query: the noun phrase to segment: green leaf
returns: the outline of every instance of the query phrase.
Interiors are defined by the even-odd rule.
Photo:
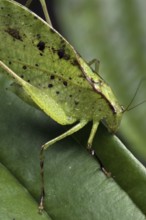
[[[5,91],[8,83],[6,78],[0,76],[0,160],[3,165],[1,167],[0,190],[2,203],[0,211],[0,216],[3,219],[49,219],[62,220],[91,219],[95,220],[120,219],[126,220],[141,219],[145,219],[146,210],[145,206],[146,196],[145,188],[146,182],[146,175],[145,170],[141,164],[129,153],[116,137],[109,134],[102,128],[97,135],[94,144],[95,151],[104,165],[107,171],[111,172],[112,177],[108,178],[101,170],[96,160],[85,150],[87,137],[89,133],[90,125],[78,133],[74,138],[70,137],[64,140],[59,142],[48,150],[45,155],[45,187],[46,191],[45,204],[45,208],[48,216],[44,213],[41,217],[37,212],[36,202],[39,202],[41,181],[40,178],[39,155],[41,145],[64,131],[63,127],[58,125],[42,113],[26,104],[9,91]]]
[[[46,152],[45,171],[45,186],[46,188],[45,207],[49,216],[53,219],[78,219],[110,219],[133,219],[133,216],[138,219],[144,219],[145,208],[144,206],[146,198],[145,192],[146,176],[144,168],[136,160],[132,158],[130,154],[120,143],[113,144],[108,136],[105,140],[106,132],[102,133],[103,137],[97,136],[94,144],[97,149],[99,141],[102,143],[97,151],[100,158],[105,165],[106,169],[112,173],[113,178],[108,178],[101,171],[97,161],[85,150],[86,143],[81,143],[81,139],[86,141],[87,134],[85,129],[79,134],[78,142],[71,138],[68,138],[63,141],[58,143]],[[6,210],[4,219],[10,219],[7,215],[9,209],[13,209],[14,217],[17,210],[19,210],[19,217],[26,219],[22,214],[22,210],[31,211],[32,217],[29,218],[34,220],[37,212],[36,201],[39,202],[40,190],[40,180],[39,157],[40,146],[48,140],[63,132],[63,128],[59,126],[36,110],[28,106],[8,91],[5,90],[1,79],[0,106],[0,121],[1,125],[0,136],[0,158],[1,162],[19,182],[16,186],[16,192],[13,186],[13,180],[9,180],[10,185],[17,195],[17,199],[16,207],[13,208],[11,204],[14,204],[14,198],[11,189],[9,193],[9,200],[7,201],[6,193],[8,186],[4,183],[1,189],[1,201],[6,200],[9,204],[2,203],[1,207]],[[31,197],[25,204],[20,207],[20,201],[24,200],[25,194],[23,197],[17,194],[20,184],[28,190],[35,200],[34,202]],[[2,173],[2,179],[4,179],[5,174]],[[31,208],[35,206],[36,210]],[[122,186],[124,182],[126,186]],[[81,144],[78,144],[79,140]]]
[[[129,220],[134,218],[139,219],[145,219],[145,215],[146,211],[144,206],[146,198],[145,188],[146,180],[146,174],[144,168],[139,163],[117,140],[111,141],[111,136],[104,131],[97,136],[94,144],[97,154],[105,165],[106,169],[111,172],[113,177],[109,178],[102,172],[98,163],[85,149],[88,130],[90,126],[76,135],[75,139],[70,137],[58,143],[45,152],[45,187],[46,191],[45,204],[45,208],[51,219],[62,219],[66,220],[83,219],[118,219]],[[37,207],[36,202],[39,202],[41,181],[40,177],[39,158],[40,146],[48,140],[63,132],[64,129],[49,119],[40,112],[24,103],[14,95],[4,89],[7,85],[7,81],[1,78],[0,83],[0,121],[1,125],[0,130],[0,159],[3,166],[11,172],[11,178],[1,187],[1,191],[5,192],[9,187],[13,189],[8,192],[8,201],[5,193],[1,194],[1,200],[7,202],[7,206],[4,202],[1,206],[5,211],[4,215],[0,210],[0,216],[7,220],[9,217],[6,213],[12,213],[8,210],[13,210],[13,215],[9,215],[14,218],[18,217],[22,219],[36,219],[37,211]],[[19,192],[20,184],[22,189],[27,188],[26,195],[20,196]],[[1,173],[1,179],[5,179],[5,173]],[[32,211],[32,217],[28,216],[30,208]],[[13,179],[18,178],[15,181],[15,187],[13,187]],[[13,207],[15,199],[14,195],[16,195],[16,202],[15,207]],[[24,205],[20,206],[22,200],[24,201]],[[25,216],[22,215],[25,210]],[[124,182],[126,186],[122,186]],[[26,201],[23,199],[27,197]],[[36,208],[31,209],[32,206]],[[38,220],[40,216],[38,213]]]
[[[14,174],[10,173],[8,169],[1,164],[0,165],[0,180],[1,178],[0,185],[1,205],[0,214],[0,218],[3,219],[20,219],[18,218],[25,219],[34,219],[38,220],[42,219],[46,220],[47,219],[51,219],[45,212],[40,216],[37,212],[37,203],[31,195],[17,179],[16,179]]]

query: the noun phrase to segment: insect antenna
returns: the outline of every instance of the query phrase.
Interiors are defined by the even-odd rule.
[[[123,113],[127,111],[129,111],[144,103],[146,102],[146,100],[144,100],[137,104],[131,107],[130,107],[134,101],[136,97],[136,95],[137,95],[143,81],[144,80],[146,80],[146,79],[141,79],[138,85],[133,97],[128,105],[124,110]]]

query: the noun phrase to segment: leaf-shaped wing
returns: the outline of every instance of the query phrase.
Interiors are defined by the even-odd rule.
[[[13,1],[1,0],[0,11],[0,41],[2,42],[0,45],[0,59],[5,63],[20,77],[26,82],[40,90],[46,96],[42,98],[41,104],[35,101],[37,105],[59,123],[64,124],[69,124],[86,117],[92,120],[92,110],[88,117],[89,107],[94,106],[101,96],[95,92],[90,84],[87,80],[78,61],[79,56],[68,42],[45,22],[29,10]],[[44,108],[45,102],[49,107],[51,112],[55,111],[53,106],[48,102],[50,98],[59,105],[66,116],[63,121],[59,116],[54,118],[53,114],[48,113]],[[98,81],[100,77],[91,71],[91,75]],[[81,112],[85,105],[86,107],[84,114]],[[69,116],[72,115],[72,118]]]

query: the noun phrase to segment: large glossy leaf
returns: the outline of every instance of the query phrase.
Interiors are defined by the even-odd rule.
[[[48,215],[44,212],[41,217],[37,212],[37,208],[36,201],[38,204],[40,193],[40,186],[41,182],[40,178],[39,157],[40,146],[48,140],[56,136],[64,131],[63,127],[58,125],[42,113],[24,103],[9,91],[6,90],[8,82],[6,77],[0,76],[0,156],[0,160],[3,165],[1,166],[0,191],[2,204],[0,211],[0,217],[3,219],[49,219],[68,220],[81,219],[91,219],[95,220],[108,219],[120,219],[127,220],[140,219],[145,219],[146,209],[145,210],[146,198],[145,188],[146,182],[146,175],[144,167],[138,162],[116,137],[109,134],[101,127],[94,143],[94,147],[97,154],[107,170],[113,175],[109,178],[101,171],[98,161],[85,150],[87,137],[90,130],[90,125],[77,134],[62,141],[51,147],[45,154],[45,187],[46,191],[45,206]]]
[[[69,220],[80,219],[115,219],[132,220],[133,216],[137,219],[145,219],[145,211],[146,195],[145,191],[146,177],[145,170],[139,163],[124,147],[118,140],[114,140],[114,144],[111,136],[102,130],[94,144],[97,154],[105,165],[106,169],[112,173],[112,178],[108,177],[102,172],[98,163],[85,149],[88,130],[88,126],[74,138],[69,138],[53,146],[46,152],[45,171],[45,187],[46,191],[45,208],[51,219],[65,219]],[[41,144],[55,136],[59,133],[63,132],[64,129],[53,122],[36,110],[28,106],[12,94],[4,89],[6,85],[3,88],[3,82],[1,79],[0,106],[0,120],[1,124],[0,131],[0,158],[1,162],[5,168],[1,167],[1,179],[0,184],[2,205],[0,211],[0,216],[6,219],[18,217],[22,219],[41,219],[37,209],[37,203],[39,202],[41,181],[40,179],[39,154]]]

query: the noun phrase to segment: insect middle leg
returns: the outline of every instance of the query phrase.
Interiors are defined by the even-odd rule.
[[[98,75],[99,71],[100,61],[98,59],[94,59],[89,62],[88,63],[88,64],[90,67],[93,63],[95,66],[95,71]]]
[[[104,167],[103,163],[102,162],[98,156],[99,155],[95,154],[94,150],[92,148],[93,139],[94,139],[97,129],[98,129],[99,121],[95,121],[95,122],[93,121],[92,129],[91,130],[88,140],[87,145],[87,149],[90,153],[98,162],[100,165],[100,167],[104,174],[108,177],[112,176],[111,175],[111,173],[107,171]]]

